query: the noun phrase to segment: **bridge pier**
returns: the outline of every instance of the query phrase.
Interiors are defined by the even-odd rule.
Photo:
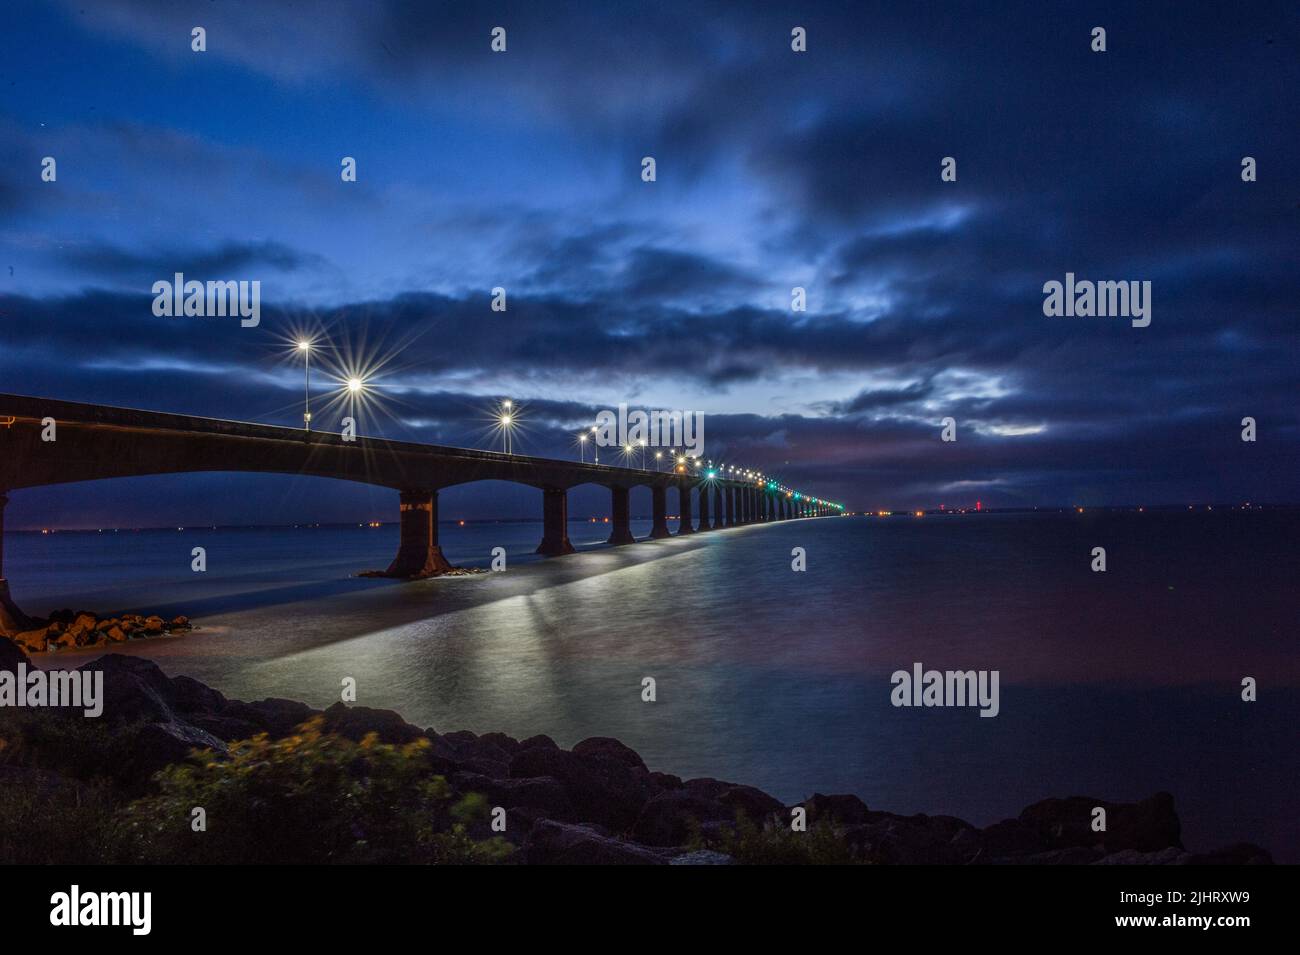
[[[635,539],[630,529],[630,489],[622,487],[612,487],[612,530],[607,542],[612,545],[621,545],[635,543]]]
[[[724,491],[720,484],[715,484],[713,491],[713,529],[723,529],[726,525],[724,519]]]
[[[413,579],[420,579],[439,575],[453,569],[443,555],[438,542],[438,522],[437,491],[421,489],[409,489],[400,491],[400,541],[397,555],[383,576]]]
[[[735,498],[735,489],[730,485],[725,488],[725,522],[727,527],[732,527],[736,526]]]
[[[699,519],[698,530],[703,531],[712,530],[712,524],[710,518],[710,489],[707,483],[700,484],[699,495]]]
[[[679,509],[679,523],[678,536],[694,533],[692,522],[692,509],[691,498],[692,490],[689,484],[683,483],[678,485]]]
[[[667,524],[666,514],[667,508],[666,502],[667,494],[667,487],[655,486],[652,490],[653,525],[650,536],[653,540],[672,536]]]
[[[567,491],[558,489],[543,489],[543,506],[544,534],[536,553],[551,557],[569,554],[575,551],[567,535]]]

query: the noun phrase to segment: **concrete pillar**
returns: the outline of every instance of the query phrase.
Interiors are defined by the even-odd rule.
[[[678,485],[679,509],[679,525],[678,536],[693,533],[691,496],[692,490],[689,483],[683,482]]]
[[[733,527],[737,525],[735,503],[735,490],[734,486],[728,485],[725,489],[725,521],[727,527]]]
[[[607,542],[612,545],[618,545],[634,543],[635,539],[630,529],[630,489],[621,487],[612,487],[612,530]]]
[[[783,494],[778,494],[778,520],[788,520],[790,516],[788,509],[788,498]]]
[[[543,500],[544,535],[536,553],[552,557],[573,553],[575,549],[567,536],[567,491],[558,489],[543,489]]]
[[[712,530],[712,526],[710,518],[710,490],[707,482],[699,485],[699,516],[698,531]]]
[[[653,525],[650,537],[653,539],[659,539],[671,536],[666,519],[666,504],[667,488],[662,486],[654,486],[652,490]]]
[[[747,485],[744,489],[746,505],[746,519],[747,523],[756,523],[758,520],[756,505],[756,489],[751,485]]]
[[[724,518],[724,490],[720,483],[715,483],[713,487],[713,529],[720,529],[726,526]]]
[[[398,553],[386,571],[384,576],[417,579],[439,575],[453,569],[442,553],[438,541],[438,522],[437,491],[422,489],[408,489],[400,491],[400,539]]]

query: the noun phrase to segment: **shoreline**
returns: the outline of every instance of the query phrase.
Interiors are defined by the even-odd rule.
[[[707,864],[819,862],[886,864],[1270,864],[1270,853],[1247,842],[1199,853],[1184,848],[1173,796],[1162,792],[1132,804],[1079,796],[1041,800],[1011,818],[980,828],[953,816],[905,815],[874,810],[853,794],[814,794],[790,806],[752,786],[709,778],[686,779],[649,769],[636,752],[612,737],[590,737],[564,750],[546,735],[519,740],[500,733],[442,732],[409,724],[395,711],[336,703],[322,711],[292,700],[236,701],[188,676],[167,677],[150,659],[108,653],[77,669],[102,672],[105,705],[103,719],[78,721],[66,711],[0,709],[0,739],[16,737],[18,746],[0,746],[0,797],[13,788],[58,794],[100,783],[69,768],[73,744],[59,743],[59,733],[91,734],[106,748],[128,754],[112,767],[115,819],[138,818],[143,811],[155,828],[186,827],[153,818],[177,780],[230,768],[246,757],[250,739],[265,733],[257,766],[273,765],[294,747],[310,745],[330,754],[342,746],[355,766],[384,753],[364,770],[368,786],[382,779],[389,760],[405,760],[403,791],[437,785],[443,803],[464,809],[447,815],[433,842],[442,856],[409,858],[410,848],[371,835],[366,849],[392,862],[426,861],[595,864]],[[127,861],[202,861],[205,844],[199,834],[185,839],[185,858],[157,860],[155,843],[135,844]],[[9,640],[0,641],[0,670],[14,671],[27,655]],[[1106,832],[1092,831],[1096,809],[1105,809]],[[224,851],[257,854],[258,846],[239,842]],[[211,751],[198,768],[187,760],[195,749]],[[305,845],[299,862],[346,860],[313,858]],[[61,811],[57,797],[38,812]]]

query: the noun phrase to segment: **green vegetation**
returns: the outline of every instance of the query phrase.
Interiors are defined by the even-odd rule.
[[[129,764],[130,726],[116,732],[78,720],[51,719],[46,714],[6,719],[0,725],[0,863],[71,863],[136,862],[169,864],[492,863],[507,861],[514,847],[487,829],[488,805],[478,794],[455,794],[444,778],[430,772],[426,739],[399,746],[379,742],[373,733],[358,743],[323,731],[319,717],[301,726],[296,734],[276,741],[263,735],[231,744],[227,758],[200,751],[154,775],[145,794],[134,792],[117,767]],[[206,831],[192,831],[195,808],[205,811]]]

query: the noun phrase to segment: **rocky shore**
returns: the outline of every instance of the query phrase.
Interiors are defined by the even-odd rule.
[[[49,618],[32,620],[32,626],[14,634],[10,639],[29,653],[36,653],[76,648],[92,648],[131,640],[187,632],[193,628],[188,617],[177,616],[168,621],[157,615],[124,614],[119,617],[101,617],[91,611],[62,609],[51,614]]]
[[[190,804],[218,790],[202,788],[226,761],[245,759],[248,775],[284,760],[251,800],[264,818],[283,800],[290,824],[305,813],[297,773],[309,773],[308,797],[343,780],[349,797],[311,810],[307,825],[330,829],[330,815],[342,812],[349,853],[364,845],[364,860],[412,860],[389,825],[404,813],[421,816],[399,839],[426,838],[432,826],[440,853],[433,861],[487,861],[532,864],[724,864],[745,863],[1008,864],[1267,864],[1270,853],[1249,843],[1199,853],[1183,847],[1173,797],[1163,792],[1132,804],[1079,796],[1035,802],[1013,818],[980,828],[951,816],[903,815],[871,809],[855,796],[814,794],[797,805],[806,809],[807,831],[791,832],[792,807],[752,786],[709,778],[687,779],[649,769],[637,753],[613,738],[593,737],[564,750],[546,735],[520,740],[499,733],[441,732],[408,724],[395,712],[337,703],[322,711],[283,698],[241,703],[187,676],[170,677],[143,658],[109,654],[81,667],[103,671],[103,717],[94,721],[47,709],[25,717],[43,724],[7,729],[0,710],[0,829],[12,796],[22,796],[23,819],[44,820],[49,812],[75,813],[89,787],[83,757],[59,751],[70,744],[48,724],[77,724],[76,732],[104,733],[102,745],[131,736],[110,761],[114,798],[142,800],[118,807],[103,827],[130,831],[142,815],[185,813],[187,818],[149,821],[167,831],[186,831]],[[433,820],[424,807],[394,808],[412,793],[433,791],[441,803],[457,807]],[[318,747],[334,739],[346,754],[302,761],[303,738]],[[28,661],[20,648],[0,638],[0,671]],[[386,792],[375,815],[336,805]],[[248,758],[248,738],[286,741]],[[1091,831],[1095,806],[1106,808],[1107,831]],[[321,861],[306,848],[300,860],[283,848],[278,861]],[[492,828],[489,817],[498,807],[504,811],[504,833]],[[176,774],[176,764],[199,763],[193,775]],[[126,861],[141,861],[145,850],[132,849]],[[27,847],[10,837],[10,855]],[[491,854],[472,850],[491,841]]]

